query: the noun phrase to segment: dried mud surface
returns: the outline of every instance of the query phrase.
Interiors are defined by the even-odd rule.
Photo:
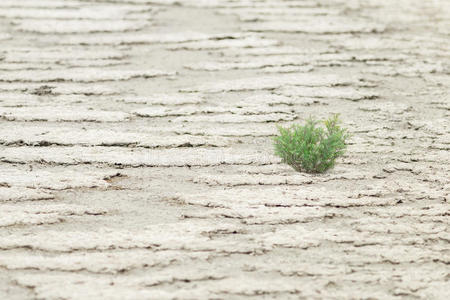
[[[26,0],[22,1],[2,0],[0,10],[0,299],[423,299],[450,299],[450,234],[449,230],[450,170],[450,2],[443,0],[428,1],[316,0],[309,1],[247,0],[176,1],[172,0]],[[353,135],[347,153],[333,170],[321,176],[296,173],[274,156],[271,141],[277,124],[288,125],[313,115],[322,118],[337,112]]]

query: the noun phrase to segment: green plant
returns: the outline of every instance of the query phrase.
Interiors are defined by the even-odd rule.
[[[321,122],[310,118],[306,122],[304,126],[298,125],[294,125],[289,128],[278,127],[280,135],[274,138],[275,154],[281,157],[282,161],[286,163],[299,172],[316,173],[322,173],[333,167],[337,158],[343,155],[346,148],[346,141],[349,136],[347,130],[340,127],[339,115],[335,114],[327,120]],[[319,123],[323,123],[325,128],[318,126]]]

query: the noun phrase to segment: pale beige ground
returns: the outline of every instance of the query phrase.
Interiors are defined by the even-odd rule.
[[[396,299],[450,299],[450,236],[449,232],[450,166],[450,2],[445,0],[357,1],[311,0],[178,0],[1,0],[0,11],[0,299]],[[273,156],[271,138],[276,132],[276,125],[301,122],[311,115],[323,118],[337,112],[353,135],[346,155],[330,173],[316,176],[296,173]]]

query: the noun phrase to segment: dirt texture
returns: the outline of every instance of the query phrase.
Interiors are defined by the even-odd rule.
[[[336,0],[0,0],[0,299],[119,299],[450,299],[450,14],[449,0],[344,1]],[[310,116],[325,118],[337,112],[352,135],[347,152],[334,169],[322,175],[296,173],[273,155],[272,137],[276,134],[276,126],[303,122]]]

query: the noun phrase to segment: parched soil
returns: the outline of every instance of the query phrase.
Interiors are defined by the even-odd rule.
[[[450,2],[446,0],[357,1],[327,0],[38,0],[0,0],[0,299],[336,299],[450,299],[449,265],[450,259],[449,209],[450,191]],[[273,155],[272,137],[276,134],[276,126],[301,123],[310,116],[325,118],[337,112],[352,135],[347,152],[334,169],[322,175],[298,174]]]

